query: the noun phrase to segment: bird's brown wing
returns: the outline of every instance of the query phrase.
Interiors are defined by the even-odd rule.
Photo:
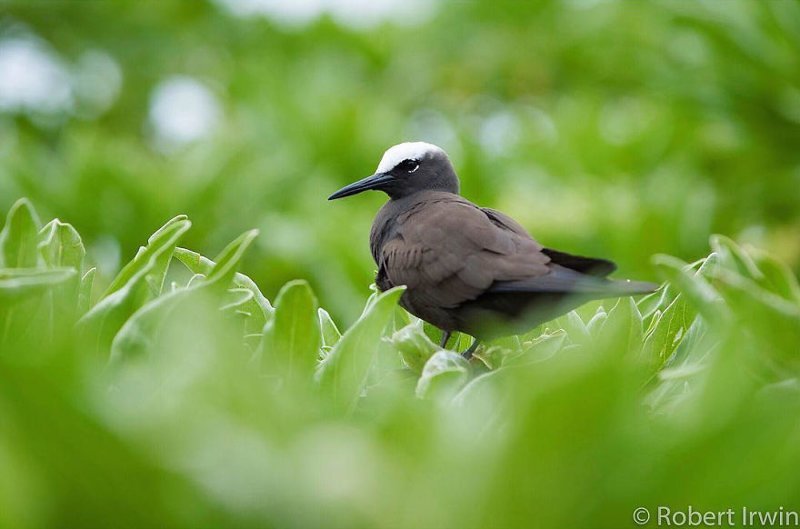
[[[617,268],[615,264],[609,260],[579,256],[547,248],[542,248],[541,251],[551,259],[552,263],[585,274],[598,277],[605,277],[614,272]],[[484,213],[497,225],[506,229],[522,235],[527,235],[526,230],[512,218],[499,211],[488,208],[481,208]]]
[[[413,209],[397,218],[396,236],[383,246],[380,257],[382,270],[393,285],[407,285],[414,296],[414,302],[443,308],[454,307],[478,297],[497,281],[514,281],[547,274],[550,258],[541,251],[542,247],[515,222],[501,221],[462,198],[454,195]]]

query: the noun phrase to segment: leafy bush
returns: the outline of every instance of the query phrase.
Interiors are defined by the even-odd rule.
[[[57,219],[43,226],[29,202],[20,199],[12,208],[0,237],[0,502],[0,527],[152,526],[329,527],[629,527],[635,507],[776,509],[798,504],[800,451],[798,371],[800,367],[800,288],[791,271],[771,257],[716,236],[709,257],[691,265],[662,255],[655,264],[668,283],[638,303],[626,298],[584,314],[572,313],[526,334],[483,347],[471,362],[434,344],[430,329],[396,306],[401,288],[370,296],[360,318],[342,334],[304,281],[286,283],[272,305],[237,267],[257,233],[245,232],[211,260],[178,245],[192,223],[184,216],[175,217],[153,234],[101,295],[92,295],[94,269],[84,270],[85,249],[76,230]]]
[[[359,6],[354,0],[318,0],[293,9],[297,2],[219,0],[188,2],[124,2],[124,17],[117,2],[4,1],[0,18],[0,55],[21,40],[42,50],[74,78],[71,107],[51,115],[45,107],[16,111],[0,99],[0,211],[8,210],[16,196],[30,196],[40,211],[69,218],[94,256],[104,258],[95,280],[104,284],[114,276],[119,256],[133,253],[145,234],[179,212],[204,221],[185,234],[182,244],[209,253],[251,226],[265,233],[249,248],[244,267],[271,299],[290,278],[305,277],[337,321],[355,322],[372,270],[366,229],[384,198],[377,193],[324,206],[328,194],[372,171],[387,148],[402,141],[425,140],[443,146],[453,159],[466,198],[502,210],[532,230],[544,244],[612,258],[628,276],[653,280],[649,257],[660,251],[692,261],[707,254],[709,233],[725,233],[773,252],[800,274],[800,2],[751,0],[618,2],[591,0],[490,1],[392,0],[369,2],[377,7],[422,4],[432,10],[428,20],[395,15],[378,24],[356,29],[326,15],[301,25],[277,18],[235,15],[225,6],[275,5],[299,16],[333,4]],[[217,101],[218,121],[208,136],[177,150],[164,149],[153,114],[163,84],[188,77],[207,89]],[[179,119],[193,117],[178,100],[171,106]]]

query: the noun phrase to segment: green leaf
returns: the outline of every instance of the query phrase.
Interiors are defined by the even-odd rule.
[[[719,255],[720,265],[729,270],[751,279],[762,280],[763,276],[753,260],[741,247],[732,240],[719,234],[710,236],[710,244],[715,253]]]
[[[41,226],[39,218],[30,202],[25,198],[20,198],[12,207],[7,216],[6,222],[0,234],[0,267],[11,268],[34,268],[39,264],[37,247],[39,230]]]
[[[147,268],[147,273],[141,279],[147,282],[153,296],[160,294],[169,261],[179,239],[192,225],[185,215],[179,215],[171,219],[160,228],[149,238],[145,247],[141,247],[132,261],[125,265],[116,277],[111,283],[102,297],[104,298],[123,288],[127,284],[144,269]]]
[[[323,347],[327,348],[331,348],[338,342],[341,337],[341,333],[329,314],[326,310],[320,307],[318,310],[318,316],[320,327]]]
[[[572,311],[558,319],[559,322],[568,335],[572,343],[577,344],[582,344],[589,343],[591,339],[588,329],[583,321],[576,311]]]
[[[761,251],[754,251],[753,256],[754,262],[762,274],[759,284],[764,288],[788,300],[800,303],[800,286],[797,278],[788,266],[766,253]]]
[[[20,351],[26,351],[34,344],[42,345],[52,338],[56,317],[61,318],[59,322],[71,327],[74,307],[70,309],[67,304],[75,299],[54,294],[73,282],[77,275],[73,268],[40,269],[16,269],[0,269],[0,345],[0,354],[11,351],[16,347]],[[56,306],[63,310],[55,310]]]
[[[76,276],[75,270],[71,268],[37,269],[15,269],[0,269],[0,302],[4,305],[10,305],[41,294],[54,287],[63,284]]]
[[[696,272],[692,272],[689,265],[674,257],[663,255],[658,255],[653,258],[654,264],[661,275],[678,289],[700,314],[710,322],[720,322],[727,318],[727,308],[720,301],[720,296],[704,277],[710,270],[705,264]]]
[[[672,287],[667,283],[654,292],[641,298],[638,303],[638,309],[644,320],[648,320],[654,315],[656,311],[661,311],[669,305],[674,298],[672,294]]]
[[[596,313],[586,325],[587,330],[591,336],[596,336],[604,324],[607,319],[607,315],[603,307],[599,307]]]
[[[414,372],[420,374],[428,361],[431,357],[440,347],[433,343],[425,333],[422,320],[417,320],[395,332],[390,338],[390,342],[395,349],[399,352],[404,363]]]
[[[126,358],[147,353],[153,343],[157,343],[159,335],[164,329],[165,322],[177,311],[187,312],[200,303],[207,303],[209,298],[221,301],[227,292],[225,285],[233,275],[244,253],[253,240],[257,232],[251,231],[243,234],[229,244],[221,253],[221,258],[207,269],[208,277],[197,274],[186,288],[172,291],[144,304],[137,310],[122,324],[111,345],[111,357],[114,362],[118,362]],[[169,250],[170,256],[174,250],[173,245]]]
[[[96,267],[93,267],[86,272],[81,279],[78,297],[78,314],[81,315],[88,311],[91,304],[91,297],[94,278],[96,274]]]
[[[179,247],[174,250],[174,256],[189,269],[193,273],[208,276],[216,266],[215,262],[197,253],[184,248]],[[273,307],[251,278],[243,274],[236,272],[233,277],[233,283],[236,287],[245,288],[253,292],[255,301],[261,309],[265,323],[272,314]],[[249,232],[253,238],[258,232]]]
[[[236,287],[228,290],[225,296],[224,304],[220,309],[223,314],[241,322],[243,335],[250,337],[251,342],[254,350],[260,342],[266,321],[252,291],[248,289]]]
[[[251,290],[240,288],[231,288],[233,289],[228,289],[224,303],[220,308],[220,311],[227,315],[246,314],[249,318],[250,314],[247,310],[249,304],[253,302],[254,296]]]
[[[498,413],[497,404],[505,404],[509,402],[507,397],[515,390],[515,386],[524,370],[518,365],[510,367],[503,367],[478,376],[466,383],[453,399],[453,404],[470,409],[478,409],[486,414],[487,410],[486,403],[490,403],[491,409],[488,414],[490,418]],[[487,427],[492,426],[487,423]]]
[[[544,361],[552,357],[560,351],[566,342],[567,334],[564,330],[558,330],[552,333],[543,334],[532,341],[524,343],[522,349],[518,352],[505,355],[502,361],[502,367],[526,365]]]
[[[286,380],[301,381],[310,380],[317,362],[321,340],[319,322],[317,318],[317,301],[308,283],[299,279],[288,283],[283,287],[276,298],[273,316],[264,329],[261,352],[262,367],[267,374],[278,376]]]
[[[720,291],[731,308],[737,314],[739,321],[750,323],[753,331],[780,330],[781,340],[790,336],[799,339],[793,343],[800,343],[800,306],[762,288],[754,281],[745,277],[726,271],[721,271],[718,277],[720,284]],[[753,318],[757,318],[760,325],[753,322]]]
[[[80,236],[71,224],[63,223],[58,219],[54,219],[46,225],[39,233],[38,251],[48,267],[73,267],[80,274],[86,252]]]
[[[637,304],[632,297],[620,298],[617,303],[608,314],[607,318],[598,336],[598,341],[606,348],[618,349],[622,354],[632,358],[637,358],[641,350],[644,335],[643,320]]]
[[[663,312],[654,327],[645,338],[642,355],[645,361],[649,364],[659,367],[667,361],[680,342],[680,340],[691,324],[695,315],[689,308],[682,295],[678,296]]]
[[[468,381],[470,372],[469,363],[460,354],[445,350],[439,350],[426,362],[416,387],[416,395],[421,398],[441,400],[448,400],[455,396]]]
[[[174,249],[179,239],[192,224],[184,218],[175,217],[149,239],[148,246],[140,250],[134,260],[124,267],[107,291],[105,296],[79,320],[78,325],[82,337],[89,342],[87,346],[96,351],[101,352],[109,351],[114,337],[126,320],[160,292],[160,285],[156,290],[156,284],[161,284]]]
[[[320,365],[318,376],[320,388],[335,407],[344,411],[351,411],[355,408],[378,349],[378,343],[392,317],[394,309],[405,287],[400,286],[382,293],[375,298],[370,306],[353,326],[347,330],[328,356]]]

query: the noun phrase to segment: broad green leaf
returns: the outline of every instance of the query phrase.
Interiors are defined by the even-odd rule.
[[[255,236],[256,232],[247,232],[231,243],[223,250],[221,259],[206,270],[210,277],[196,274],[188,286],[163,295],[145,304],[130,316],[113,339],[111,347],[113,361],[117,362],[125,358],[146,353],[152,344],[157,342],[159,334],[163,331],[165,323],[175,310],[190,311],[195,303],[207,303],[209,299],[216,299],[224,306],[224,283],[235,271],[243,254]],[[169,249],[170,255],[174,251],[173,247]],[[223,285],[222,291],[219,285]],[[250,289],[245,289],[251,293]]]
[[[525,365],[544,361],[551,358],[561,350],[567,339],[567,333],[563,330],[559,330],[552,333],[543,334],[532,341],[524,343],[522,349],[518,352],[511,352],[505,355],[502,361],[502,367]]]
[[[421,398],[441,400],[448,400],[455,396],[458,392],[468,381],[470,372],[469,362],[463,358],[460,354],[445,350],[439,350],[426,362],[416,388],[416,395]]]
[[[222,312],[230,315],[235,314],[246,314],[249,318],[250,314],[247,310],[249,304],[253,301],[254,296],[251,290],[240,288],[232,288],[227,291],[223,305],[219,308]]]
[[[718,253],[713,252],[703,259],[702,259],[700,264],[695,273],[695,276],[701,277],[706,279],[713,278],[716,271],[720,265],[720,259]]]
[[[800,304],[794,303],[762,288],[755,281],[723,269],[717,278],[720,285],[720,291],[733,312],[740,325],[746,325],[750,332],[760,337],[764,350],[768,352],[787,350],[783,345],[789,343],[796,344],[800,343]],[[796,346],[791,356],[793,362],[800,362]]]
[[[39,233],[38,251],[48,267],[74,267],[77,272],[81,273],[84,259],[86,252],[80,236],[71,224],[63,223],[58,219],[54,219],[46,225]]]
[[[258,230],[250,230],[242,234],[229,244],[218,254],[214,260],[210,260],[204,257],[184,249],[175,248],[174,255],[192,271],[196,274],[201,274],[207,276],[207,282],[218,283],[219,288],[226,289],[236,278],[242,282],[236,286],[253,290],[256,297],[263,297],[253,281],[245,276],[236,272],[240,261],[248,248],[258,234]]]
[[[208,277],[202,274],[193,274],[187,282],[186,287],[193,287],[205,282]]]
[[[163,327],[169,320],[169,316],[175,311],[179,310],[184,303],[191,304],[190,297],[197,292],[190,289],[182,289],[163,295],[148,302],[133,313],[128,319],[123,322],[118,331],[113,335],[110,350],[109,363],[115,365],[127,359],[146,355],[158,338],[159,334]]]
[[[757,251],[752,254],[756,265],[763,275],[759,282],[760,285],[770,291],[779,295],[788,300],[800,303],[800,286],[797,278],[788,266],[766,253],[761,251]]]
[[[56,286],[61,285],[72,279],[76,276],[76,271],[71,268],[37,269],[13,268],[15,269],[0,269],[0,302],[4,305],[10,305],[34,296],[39,295]]]
[[[261,350],[262,367],[266,373],[295,381],[311,380],[318,359],[321,342],[319,323],[317,313],[317,301],[308,283],[304,281],[296,280],[288,283],[280,290],[275,302],[275,308],[272,318],[265,326]]]
[[[571,311],[566,315],[559,318],[558,321],[569,336],[570,341],[575,344],[582,344],[589,343],[591,339],[586,325],[576,311]]]
[[[419,319],[401,307],[397,306],[399,307],[395,310],[394,319],[394,325],[393,330],[397,331]]]
[[[719,322],[727,317],[727,308],[720,301],[720,296],[703,276],[706,270],[702,267],[696,272],[692,272],[684,262],[672,256],[658,255],[653,258],[654,264],[661,275],[676,287],[697,310],[710,322]]]
[[[129,317],[157,295],[154,289],[155,284],[163,280],[169,260],[179,239],[190,226],[190,221],[176,217],[150,238],[148,246],[139,252],[136,259],[124,267],[107,291],[106,295],[81,318],[78,323],[81,334],[90,348],[99,352],[109,351],[114,336]]]
[[[600,307],[595,314],[591,319],[586,325],[587,330],[591,336],[595,336],[599,332],[607,318],[607,315],[603,307]]]
[[[662,314],[661,310],[656,310],[652,315],[649,322],[646,326],[646,329],[643,336],[649,336],[654,330],[658,324],[661,318]]]
[[[669,283],[666,283],[656,291],[640,299],[637,304],[640,312],[644,320],[648,320],[654,315],[656,311],[663,311],[671,303],[674,298],[672,291],[673,289]]]
[[[430,340],[424,331],[422,320],[418,320],[393,333],[389,341],[395,349],[399,352],[406,366],[416,373],[421,373],[425,365],[431,357],[440,348]]]
[[[476,358],[482,362],[488,369],[493,370],[500,368],[505,358],[511,354],[519,354],[521,349],[513,351],[501,346],[496,345],[492,345],[484,348],[480,348],[473,354],[473,358]]]
[[[243,331],[246,335],[256,335],[260,337],[266,323],[262,309],[256,300],[253,291],[247,288],[235,287],[228,290],[225,296],[225,300],[221,310],[223,313],[242,321]]]
[[[689,362],[695,365],[700,365],[709,351],[713,350],[715,344],[706,339],[708,326],[702,317],[698,317],[693,321],[681,340],[672,358],[664,367],[675,368]]]
[[[195,274],[209,275],[216,265],[215,262],[197,253],[183,248],[179,247],[174,250],[174,256],[192,272]],[[253,292],[255,301],[260,307],[263,314],[264,321],[268,320],[273,310],[273,307],[251,278],[238,272],[234,274],[233,283],[236,287],[245,288]]]
[[[637,358],[641,350],[644,335],[643,320],[636,303],[632,297],[620,298],[617,303],[608,314],[607,318],[598,336],[599,341],[602,347],[618,349],[620,353],[631,358]]]
[[[499,346],[510,351],[522,351],[522,343],[519,336],[515,335],[508,335],[493,339],[490,343],[494,346]],[[464,349],[470,346],[474,343],[474,338],[468,335],[461,333],[457,333],[459,338],[464,338],[465,345]],[[462,352],[464,351],[460,349],[453,349]]]
[[[7,216],[6,222],[0,234],[0,267],[11,268],[35,268],[39,263],[39,255],[37,250],[38,236],[41,224],[33,207],[26,198],[20,198],[12,207]]]
[[[651,332],[646,336],[642,354],[645,361],[651,365],[660,366],[669,359],[683,335],[688,329],[695,315],[689,308],[682,295],[679,295],[661,315]]]
[[[318,310],[318,315],[321,333],[323,347],[330,349],[338,342],[341,337],[341,333],[329,314],[326,310],[320,307]]]
[[[377,296],[369,308],[343,336],[319,367],[318,378],[321,390],[336,408],[345,411],[352,411],[355,407],[365,383],[378,348],[378,341],[382,338],[384,330],[391,319],[395,307],[405,287],[396,287]]]
[[[77,275],[73,268],[41,269],[17,269],[0,269],[0,345],[0,352],[10,352],[16,347],[20,351],[28,351],[32,344],[45,344],[51,339],[55,325],[55,317],[59,318],[58,323],[67,326],[71,326],[74,313],[74,304],[70,308],[69,304],[74,302],[74,297],[64,296],[64,287],[73,283]],[[26,352],[26,358],[30,359]]]
[[[103,294],[103,298],[121,289],[133,279],[142,269],[147,268],[147,272],[141,280],[146,281],[153,295],[159,295],[170,259],[180,237],[192,226],[185,215],[180,215],[171,219],[154,233],[147,241],[147,246],[140,248],[132,261],[125,265]]]
[[[455,405],[469,409],[477,409],[485,411],[487,405],[492,408],[489,417],[495,417],[499,411],[495,407],[497,403],[508,403],[507,396],[513,392],[515,384],[519,381],[520,375],[525,368],[519,364],[515,366],[502,367],[476,377],[466,383],[453,399]]]
[[[752,258],[737,244],[733,240],[721,235],[713,235],[710,239],[710,244],[715,253],[719,255],[720,261],[720,265],[729,270],[751,279],[759,280],[763,279],[763,275],[756,265]]]

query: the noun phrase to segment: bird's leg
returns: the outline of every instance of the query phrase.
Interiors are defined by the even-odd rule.
[[[471,345],[467,350],[462,353],[463,359],[464,357],[467,361],[471,359],[473,354],[480,344],[480,340],[474,339],[473,343]]]
[[[451,336],[451,331],[443,331],[442,337],[440,343],[440,348],[444,349],[446,346]]]

